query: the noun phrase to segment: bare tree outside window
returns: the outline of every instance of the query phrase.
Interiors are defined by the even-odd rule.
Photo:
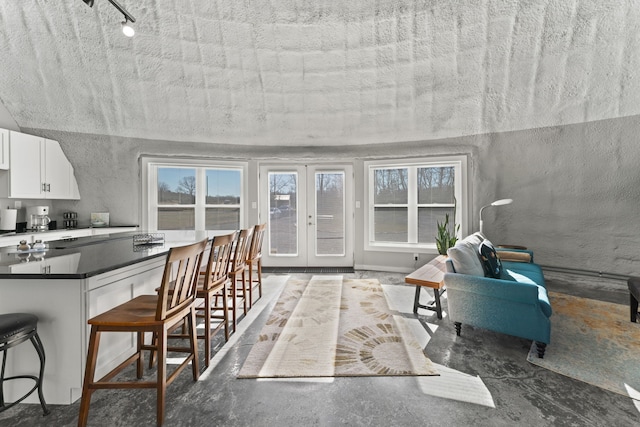
[[[191,199],[188,203],[195,203],[196,180],[195,176],[183,176],[179,181],[176,189],[178,193],[189,195]]]
[[[170,200],[171,192],[171,191],[170,187],[168,183],[163,181],[159,181],[158,184],[158,201],[161,203]]]

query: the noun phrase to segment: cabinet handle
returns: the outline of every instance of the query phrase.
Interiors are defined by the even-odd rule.
[[[42,183],[42,191],[45,192],[46,192],[46,183]]]
[[[51,191],[50,188],[50,184],[47,184],[47,191],[50,192]]]

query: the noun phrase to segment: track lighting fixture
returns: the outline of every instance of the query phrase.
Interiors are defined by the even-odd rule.
[[[129,21],[125,16],[125,21],[122,22],[122,31],[125,36],[129,37],[133,37],[135,34],[135,29],[130,25]]]
[[[124,15],[125,19],[122,23],[122,30],[125,36],[129,37],[133,37],[135,33],[135,29],[130,24],[135,22],[135,18],[121,5],[115,0],[108,0],[118,11]],[[90,7],[92,7],[94,3],[94,0],[82,0]]]

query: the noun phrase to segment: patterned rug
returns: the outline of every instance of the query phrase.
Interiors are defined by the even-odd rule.
[[[531,348],[528,357],[529,362],[569,377],[636,399],[640,399],[640,324],[629,323],[629,306],[549,292],[554,313],[551,318],[551,343],[548,345],[543,360],[537,357],[535,342]]]
[[[437,371],[411,333],[403,317],[395,314],[389,309],[380,283],[376,280],[343,280],[342,276],[315,276],[309,281],[290,279],[287,284],[239,373],[238,378],[282,378],[305,377],[438,375]]]

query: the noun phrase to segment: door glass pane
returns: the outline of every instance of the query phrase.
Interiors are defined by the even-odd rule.
[[[191,205],[195,204],[196,182],[195,169],[189,168],[158,167],[158,205]]]
[[[293,172],[269,172],[269,224],[268,228],[269,232],[269,254],[274,255],[297,255],[298,251],[297,242],[298,242],[297,229],[297,193],[298,181],[297,173]]]
[[[406,207],[374,207],[374,238],[376,242],[408,242],[408,212]]]
[[[158,230],[195,230],[195,212],[194,208],[180,207],[159,207],[157,220]]]
[[[454,203],[455,188],[454,185],[454,167],[429,167],[425,168],[418,168],[418,173],[417,177],[418,183],[418,204],[431,204],[436,203],[445,204]]]
[[[321,172],[316,174],[315,178],[316,188],[316,255],[344,255],[345,249],[344,210],[344,172]]]
[[[455,232],[453,223],[454,221],[454,207],[436,208],[422,207],[418,209],[418,243],[435,243],[435,240],[438,233],[437,226],[437,222],[444,223],[445,219],[445,214],[449,214],[449,229],[452,234]]]

